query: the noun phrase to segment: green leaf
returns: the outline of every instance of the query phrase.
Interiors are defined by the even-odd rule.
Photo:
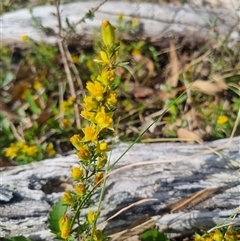
[[[39,115],[41,112],[41,111],[37,106],[30,92],[27,92],[26,96],[26,100],[29,104],[29,106],[32,112],[35,114]]]
[[[49,224],[49,228],[53,233],[58,234],[60,232],[59,225],[60,224],[58,224],[61,217],[65,214],[67,207],[68,206],[64,205],[63,201],[60,199],[53,207],[49,214],[48,222]]]
[[[118,63],[119,68],[120,67],[124,67],[128,65],[130,63],[128,62],[120,62],[122,63]]]
[[[141,241],[170,241],[166,235],[160,232],[156,229],[151,229],[149,230],[148,230],[141,234],[140,237]]]
[[[31,241],[31,240],[23,236],[15,236],[17,237],[5,238],[4,237],[3,241]]]
[[[94,12],[90,10],[85,14],[85,16],[86,18],[92,20],[93,20],[94,16]]]
[[[12,72],[8,71],[7,73],[6,71],[4,78],[2,82],[0,82],[0,88],[1,88],[7,85],[13,80],[14,76]]]

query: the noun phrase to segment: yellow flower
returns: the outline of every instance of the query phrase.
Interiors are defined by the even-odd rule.
[[[99,212],[95,211],[90,210],[88,213],[87,217],[89,224],[93,224],[97,217],[98,213]]]
[[[69,106],[74,104],[76,100],[76,98],[72,96],[70,96],[67,100],[67,102]]]
[[[96,128],[93,126],[89,126],[85,128],[83,128],[84,135],[85,133],[84,140],[84,141],[88,142],[89,141],[94,142],[98,140],[98,134]]]
[[[22,151],[23,153],[28,155],[29,156],[35,156],[39,151],[40,150],[36,147],[38,146],[28,146],[26,145]]]
[[[2,48],[2,53],[4,54],[8,54],[9,53],[9,49],[5,47]]]
[[[224,115],[220,115],[217,120],[217,122],[219,125],[223,125],[224,124],[228,121],[228,117]]]
[[[102,168],[104,167],[107,162],[107,155],[103,155],[99,157],[98,156],[97,164],[97,168],[101,169]]]
[[[133,18],[132,21],[132,28],[136,28],[137,27],[139,23],[139,19],[137,18]]]
[[[98,102],[95,101],[92,96],[86,96],[83,100],[84,104],[83,102],[83,107],[87,110],[92,110],[98,107]]]
[[[136,49],[132,51],[131,54],[132,56],[136,56],[141,55],[141,50],[137,49]]]
[[[21,35],[21,41],[23,42],[27,42],[29,38],[27,35]]]
[[[70,141],[74,147],[78,150],[79,150],[82,145],[81,141],[82,141],[81,137],[79,137],[81,136],[76,134],[74,135],[70,138]]]
[[[95,184],[99,183],[97,184],[100,185],[103,183],[104,179],[103,178],[104,176],[104,172],[98,172],[98,173],[94,175],[94,180]]]
[[[69,238],[71,229],[71,218],[69,216],[65,215],[64,216],[60,218],[59,223],[59,228],[61,232],[61,238],[65,239],[65,240]]]
[[[72,97],[70,97],[66,100],[62,101],[60,105],[60,109],[64,112],[68,111],[69,113],[69,108],[70,110],[73,106],[75,102],[75,98],[71,96]]]
[[[37,81],[33,83],[33,88],[36,90],[38,90],[42,88],[42,84],[38,81]]]
[[[237,241],[237,233],[233,226],[229,226],[226,233],[225,234],[225,240],[230,241]]]
[[[89,160],[90,158],[90,154],[88,146],[85,145],[80,147],[78,152],[75,154],[77,155],[79,159],[84,160]]]
[[[101,231],[99,230],[94,230],[94,238],[93,236],[94,241],[102,241],[103,239],[103,235]]]
[[[56,155],[56,150],[55,152],[54,147],[52,143],[49,143],[46,148],[47,153],[49,154],[47,155],[51,157]]]
[[[108,74],[107,70],[103,69],[101,73],[102,74],[98,76],[97,79],[97,80],[103,84],[105,86],[109,85],[109,81]]]
[[[18,146],[20,150],[21,149],[25,148],[26,145],[25,142],[21,141],[18,141],[16,144],[17,148]]]
[[[72,124],[72,122],[67,118],[63,118],[62,122],[64,127],[70,127]]]
[[[105,90],[104,86],[100,83],[96,81],[94,82],[88,82],[86,86],[86,87],[90,93],[94,98],[96,98],[97,101],[101,101],[103,97],[103,95],[105,91]]]
[[[92,122],[93,121],[95,117],[95,113],[87,110],[82,110],[81,112],[81,116],[88,120]]]
[[[118,13],[117,20],[119,21],[123,21],[124,19],[124,17],[122,13],[120,13],[119,15]]]
[[[86,65],[90,70],[93,66],[93,61],[92,60],[88,60],[86,63]]]
[[[212,241],[214,240],[210,237],[205,237],[204,241]]]
[[[103,106],[100,111],[96,114],[95,121],[101,128],[108,128],[110,127],[113,120],[112,119],[109,115],[110,114],[106,114],[105,109]]]
[[[223,239],[223,234],[219,231],[221,230],[216,229],[214,233],[212,235],[213,240],[216,241],[222,241]]]
[[[75,192],[79,197],[83,196],[84,192],[85,192],[85,188],[83,184],[77,184],[75,187]]]
[[[11,143],[9,147],[7,149],[5,153],[6,158],[7,157],[14,158],[18,155],[19,147],[16,145],[12,143]]]
[[[71,175],[73,179],[81,179],[83,177],[84,173],[83,168],[81,167],[73,167],[71,171]]]
[[[108,149],[108,145],[105,141],[101,143],[100,143],[99,147],[100,151],[107,151]]]
[[[110,82],[113,82],[115,77],[115,69],[111,70],[109,70],[108,73],[108,78]]]
[[[64,113],[67,109],[68,105],[67,101],[62,101],[60,105],[60,108]]]
[[[106,52],[102,51],[100,51],[100,55],[102,59],[102,60],[104,63],[108,63],[109,62],[108,57]]]
[[[79,61],[79,60],[78,56],[71,56],[73,64],[74,63],[78,63]]]
[[[102,23],[101,31],[102,33],[102,37],[103,43],[107,46],[111,46],[115,41],[115,35],[114,31],[115,29],[110,23],[108,20],[104,20]]]
[[[204,238],[200,235],[197,233],[194,235],[194,241],[204,241]]]
[[[62,197],[62,201],[66,204],[69,205],[73,205],[74,203],[74,199],[72,195],[68,192],[64,192]]]
[[[28,88],[27,86],[24,86],[21,93],[20,98],[25,100],[29,94],[30,95],[31,95],[31,91],[30,93],[29,89],[25,89],[25,87]]]
[[[111,106],[115,106],[117,103],[117,95],[115,91],[111,90],[112,91],[109,91],[106,101],[107,104]]]

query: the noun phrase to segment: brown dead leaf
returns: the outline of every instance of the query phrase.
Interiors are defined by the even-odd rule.
[[[6,158],[3,159],[1,159],[0,162],[0,168],[12,166],[16,166],[19,164],[14,161],[10,159]]]
[[[54,115],[51,110],[51,108],[50,108],[53,103],[54,95],[53,93],[53,95],[49,97],[46,107],[44,108],[39,116],[36,120],[36,121],[38,124],[38,126],[42,126],[47,120],[54,116]]]
[[[154,93],[153,89],[152,89],[148,87],[141,86],[137,86],[137,87],[133,89],[133,94],[135,98],[145,98],[150,96]]]
[[[46,124],[46,121],[52,117],[53,117],[53,113],[50,113],[48,108],[45,108],[36,120],[36,123],[37,121],[39,127],[41,127],[45,122]]]
[[[167,80],[166,83],[173,87],[176,87],[178,85],[179,69],[179,62],[178,57],[176,51],[175,45],[173,41],[170,41],[170,70],[171,68],[170,76]]]
[[[211,79],[215,80],[214,81],[219,87],[220,88],[223,90],[227,90],[228,88],[227,84],[226,84],[224,79],[221,75],[217,74],[213,74],[211,77]]]
[[[16,83],[15,84],[12,88],[11,90],[12,100],[21,99],[24,92],[30,88],[32,80],[34,79],[30,78],[28,79],[22,80]]]
[[[197,90],[205,94],[209,95],[213,95],[213,96],[227,89],[227,85],[226,85],[221,82],[213,82],[201,80],[196,80],[194,83],[189,85],[190,89],[193,90]]]
[[[156,127],[157,127],[156,123],[153,123],[154,121],[155,120],[150,117],[146,117],[144,122],[141,126],[141,132],[145,131],[148,127],[148,131],[151,133],[154,133]],[[149,127],[150,125],[150,129]]]
[[[164,102],[170,99],[175,98],[178,92],[178,90],[176,89],[172,89],[171,92],[158,91],[157,94],[162,101]]]
[[[14,112],[9,109],[7,105],[0,100],[0,113],[1,111],[4,115],[5,116],[10,120],[15,120],[19,118],[19,116]]]
[[[195,133],[186,129],[182,128],[179,128],[177,131],[178,138],[183,139],[189,139],[189,142],[195,142],[193,141],[202,142],[201,138]]]
[[[155,67],[154,68],[154,63],[151,59],[147,58],[146,59],[146,67],[148,70],[148,76],[152,76],[151,77],[154,75],[154,71]]]

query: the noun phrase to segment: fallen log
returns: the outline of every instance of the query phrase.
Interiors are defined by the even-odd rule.
[[[105,227],[107,235],[123,231],[119,234],[114,235],[113,240],[124,240],[151,225],[155,225],[170,236],[189,234],[201,229],[206,230],[225,220],[239,209],[240,199],[240,175],[239,171],[240,163],[239,147],[240,137],[235,137],[230,141],[225,139],[201,144],[171,143],[145,144],[135,144],[116,165],[108,178],[99,223],[100,227]],[[78,160],[75,155],[69,155],[21,166],[5,167],[0,168],[1,176],[0,203],[0,233],[1,237],[20,235],[25,235],[34,240],[53,240],[51,233],[47,230],[47,217],[52,205],[59,199],[65,190],[71,190],[70,169],[77,164]],[[110,161],[114,163],[129,146],[123,143],[112,150]],[[240,226],[240,213],[233,219],[226,222],[233,222],[236,226]],[[129,205],[133,206],[111,219],[110,217]],[[97,208],[98,193],[93,198]],[[144,216],[142,227],[138,221]],[[88,210],[83,210],[82,216],[86,214]]]
[[[239,20],[240,14],[239,9],[234,9],[235,4],[232,9],[228,8],[209,8],[201,7],[192,8],[188,6],[169,6],[151,3],[134,3],[122,1],[116,1],[112,2],[107,2],[98,9],[93,20],[86,19],[84,23],[78,24],[75,28],[75,33],[72,37],[72,41],[74,40],[83,45],[91,45],[93,37],[96,35],[103,19],[107,19],[116,25],[117,17],[121,12],[127,21],[135,18],[139,19],[139,25],[135,30],[126,32],[120,37],[126,40],[135,40],[142,39],[160,46],[164,44],[168,46],[168,41],[163,41],[170,38],[179,41],[179,39],[189,43],[209,42],[214,43],[222,38],[227,38],[229,46],[233,48],[240,42],[239,26]],[[54,44],[57,42],[58,22],[55,15],[56,11],[55,6],[40,6],[32,8],[32,16],[28,9],[23,9],[8,13],[2,14],[2,42],[6,44],[15,43],[21,43],[21,35],[27,35],[34,40],[38,42],[44,42]],[[68,29],[66,18],[71,25],[73,25],[80,20],[91,9],[97,6],[100,2],[94,1],[87,2],[77,2],[61,5],[61,19],[63,28]],[[229,3],[228,6],[232,4],[228,1],[224,1]]]

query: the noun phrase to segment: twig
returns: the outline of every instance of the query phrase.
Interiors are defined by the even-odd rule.
[[[74,82],[71,73],[68,63],[67,59],[66,52],[64,49],[64,44],[63,39],[58,39],[58,43],[59,49],[61,54],[64,67],[64,71],[65,70],[68,82],[70,91],[72,97],[76,98],[76,93],[74,85]],[[77,103],[75,103],[74,106],[75,114],[76,124],[78,129],[80,129],[81,128],[80,115],[79,107]]]
[[[60,4],[60,0],[55,0],[56,11],[57,13],[56,14],[58,22],[59,29],[58,38],[58,44],[62,59],[64,67],[65,72],[66,74],[69,87],[72,98],[73,96],[76,100],[76,93],[74,85],[74,81],[71,72],[68,62],[68,57],[67,52],[68,54],[68,49],[65,38],[63,38],[62,27],[60,15],[60,10],[59,8]],[[76,123],[77,128],[79,129],[81,128],[81,124],[79,107],[77,103],[75,103],[74,106],[75,115]]]
[[[66,32],[66,33],[64,37],[64,39],[67,38],[68,35],[72,32],[72,28],[73,28],[75,29],[77,26],[78,25],[83,22],[84,22],[87,17],[85,16],[87,15],[83,16],[83,17],[71,26],[73,27]],[[109,0],[102,0],[97,6],[91,9],[91,12],[95,13],[102,5],[108,1]]]
[[[75,65],[72,61],[71,55],[66,45],[65,51],[68,58],[68,60],[75,75],[77,81],[82,92],[83,93],[84,93],[84,89],[82,81],[79,75],[79,73]]]
[[[25,142],[24,138],[21,137],[18,132],[16,128],[12,122],[10,122],[10,127],[14,137],[15,137],[16,140],[23,142]]]

